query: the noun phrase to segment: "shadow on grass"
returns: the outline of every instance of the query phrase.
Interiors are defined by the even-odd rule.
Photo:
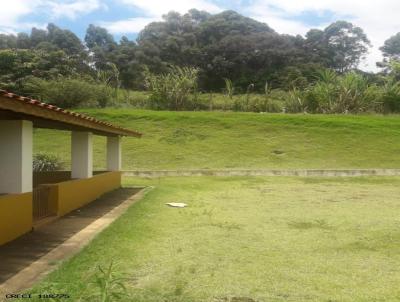
[[[335,228],[334,227],[330,225],[324,220],[316,220],[312,221],[296,221],[290,222],[289,221],[288,226],[295,229],[303,230],[316,229],[328,230],[332,230]]]
[[[384,234],[377,234],[372,237],[367,237],[358,239],[343,245],[337,248],[338,251],[347,252],[352,252],[363,251],[374,252],[389,253],[398,254],[400,251],[400,232],[395,232]]]

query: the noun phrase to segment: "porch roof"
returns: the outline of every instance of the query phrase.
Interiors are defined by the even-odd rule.
[[[37,128],[43,128],[74,131],[89,131],[98,135],[109,136],[126,136],[141,137],[142,134],[133,130],[120,127],[107,122],[101,121],[89,116],[60,108],[56,106],[44,103],[27,97],[23,97],[0,89],[0,120],[9,119],[21,119],[33,121],[33,126]]]

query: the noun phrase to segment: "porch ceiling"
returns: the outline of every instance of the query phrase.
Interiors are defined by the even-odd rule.
[[[75,131],[89,131],[95,134],[105,136],[129,136],[140,137],[142,134],[138,132],[117,126],[113,125],[110,123],[101,121],[83,114],[73,112],[29,98],[23,97],[1,90],[0,91],[0,120],[22,119],[32,121],[35,128],[42,128]]]

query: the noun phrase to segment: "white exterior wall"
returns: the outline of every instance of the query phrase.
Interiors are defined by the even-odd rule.
[[[33,130],[32,122],[23,120],[0,120],[0,194],[24,193],[32,191],[32,167],[33,161],[32,156],[33,148],[32,144]]]
[[[93,176],[93,151],[92,134],[91,132],[87,132],[73,131],[71,134],[71,178],[89,178]]]
[[[118,137],[107,137],[107,170],[110,171],[120,171],[121,169],[121,137],[117,136]]]

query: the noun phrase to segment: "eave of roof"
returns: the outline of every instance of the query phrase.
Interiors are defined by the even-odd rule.
[[[0,89],[0,110],[4,110],[13,113],[22,115],[28,119],[35,120],[46,121],[49,126],[44,128],[51,128],[52,123],[53,124],[58,126],[54,128],[69,130],[77,128],[81,130],[92,131],[100,135],[125,136],[142,137],[141,133],[114,125],[110,123],[98,120],[92,117],[60,108],[56,106],[44,103],[27,97],[23,97]]]

